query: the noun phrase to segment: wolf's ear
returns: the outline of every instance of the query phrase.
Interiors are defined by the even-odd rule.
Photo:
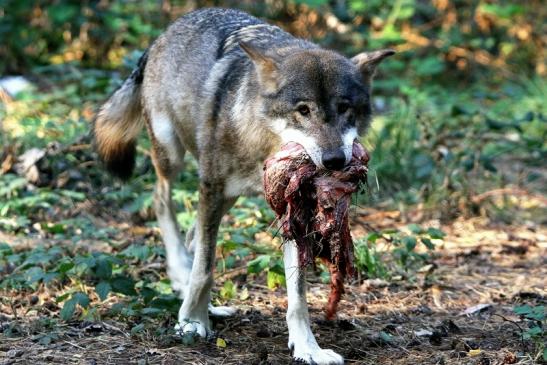
[[[351,59],[361,72],[365,80],[370,82],[375,74],[376,69],[380,62],[386,58],[395,54],[396,52],[392,49],[385,49],[371,52],[364,52],[359,54],[355,56]]]
[[[274,59],[268,56],[262,51],[246,42],[239,42],[239,45],[249,57],[252,61],[255,67],[260,83],[267,91],[272,92],[276,90],[278,85],[278,68]]]

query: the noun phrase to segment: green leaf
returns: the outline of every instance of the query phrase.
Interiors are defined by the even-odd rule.
[[[60,316],[62,320],[67,321],[71,319],[74,313],[76,306],[76,301],[72,298],[64,303],[63,307],[60,312]]]
[[[51,223],[43,223],[40,225],[43,230],[49,233],[56,234],[66,233],[66,228],[64,224],[58,223],[55,224]]]
[[[277,259],[275,264],[270,267],[268,271],[273,272],[280,275],[284,275],[284,269],[283,262],[281,259]]]
[[[29,284],[33,284],[43,279],[45,273],[44,272],[42,268],[38,267],[31,267],[26,271],[25,276],[28,283]]]
[[[249,241],[248,240],[244,235],[242,235],[237,233],[233,233],[232,235],[231,233],[231,241],[232,241],[237,244],[243,244]]]
[[[107,280],[111,278],[112,274],[112,263],[107,258],[103,257],[102,257],[97,260],[95,269],[95,273],[98,278],[103,280]]]
[[[140,291],[140,294],[144,301],[145,305],[149,305],[148,304],[154,297],[158,295],[158,293],[153,289],[147,287],[143,287]]]
[[[517,314],[521,315],[525,315],[531,313],[532,311],[532,307],[529,305],[524,305],[522,306],[518,306],[513,309],[513,311]]]
[[[270,270],[269,269],[267,276],[267,284],[268,288],[273,289],[274,289],[281,286],[285,286],[286,284],[284,275],[274,271]]]
[[[261,255],[251,261],[247,264],[248,268],[248,273],[259,273],[265,270],[269,265],[271,259],[271,255]]]
[[[411,232],[415,234],[419,234],[423,233],[423,231],[422,227],[416,224],[410,224],[408,227],[408,228]]]
[[[56,269],[59,273],[63,274],[67,272],[75,266],[76,265],[72,262],[68,261],[69,262],[63,262],[58,265]]]
[[[369,233],[366,239],[368,242],[375,243],[377,239],[381,237],[381,235],[380,234],[376,232]]]
[[[95,287],[95,290],[100,299],[103,301],[107,298],[109,293],[112,289],[111,285],[108,282],[102,281]]]
[[[71,299],[71,300],[75,301],[75,303],[79,304],[81,307],[86,308],[89,306],[90,302],[88,295],[82,292],[77,292],[75,293],[74,293]]]
[[[70,293],[66,293],[60,296],[56,297],[55,301],[57,302],[55,303],[59,303],[62,302],[67,299],[70,295]]]
[[[304,4],[310,7],[316,8],[326,4],[328,3],[328,0],[296,0],[294,1],[298,4]]]
[[[133,279],[127,276],[119,275],[114,277],[110,280],[111,288],[112,286],[112,291],[126,295],[136,295],[135,287],[134,289],[135,284]]]
[[[163,295],[153,299],[147,306],[157,308],[176,314],[180,308],[181,302],[179,298],[173,295]]]
[[[417,242],[416,238],[413,236],[407,236],[402,239],[402,240],[404,244],[407,251],[412,251],[415,249]]]
[[[0,243],[0,257],[4,257],[12,254],[13,252],[11,246],[10,247],[7,243],[1,242]]]
[[[219,244],[219,245],[225,252],[229,252],[234,250],[240,246],[239,244],[233,241],[224,241]]]
[[[426,238],[421,238],[422,243],[430,250],[434,250],[435,247],[433,243],[430,239]]]
[[[386,332],[382,331],[380,331],[380,337],[384,342],[391,343],[393,339],[393,336]]]
[[[145,245],[137,245],[133,244],[123,251],[122,253],[127,256],[136,258],[140,260],[140,261],[144,261],[150,256],[151,252],[151,248]]]
[[[220,290],[220,296],[224,299],[233,299],[236,295],[236,293],[237,289],[235,285],[231,280],[226,280],[222,288]]]
[[[434,228],[428,228],[427,231],[427,233],[431,238],[436,239],[442,239],[446,234],[442,231],[440,229]]]
[[[542,328],[538,326],[534,326],[534,327],[528,329],[524,334],[524,338],[526,339],[530,339],[541,335],[543,332]]]
[[[543,321],[545,318],[545,308],[542,304],[542,306],[537,306],[533,307],[532,312],[526,315],[527,318],[532,319],[539,321]]]
[[[131,335],[134,335],[140,332],[144,329],[144,324],[142,323],[140,323],[131,328],[131,332],[130,330]]]

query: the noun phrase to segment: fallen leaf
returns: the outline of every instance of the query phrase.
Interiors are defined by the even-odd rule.
[[[240,300],[247,300],[249,297],[249,292],[247,288],[248,287],[245,287],[241,290],[240,295]]]
[[[423,330],[414,331],[414,334],[419,337],[430,336],[434,333],[430,331],[425,329],[421,329]]]
[[[479,349],[470,349],[468,353],[470,357],[474,357],[479,355],[481,354],[481,350]]]
[[[216,341],[216,343],[217,347],[222,348],[226,348],[227,345],[225,340],[219,337],[218,337]]]

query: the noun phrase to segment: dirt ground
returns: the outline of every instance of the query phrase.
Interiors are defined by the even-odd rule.
[[[511,309],[520,303],[545,304],[547,295],[547,228],[535,225],[521,226],[497,226],[480,219],[456,221],[442,228],[448,234],[442,245],[436,250],[434,264],[425,267],[414,277],[386,282],[376,279],[349,286],[340,306],[337,321],[325,322],[323,308],[327,299],[328,287],[311,274],[309,295],[312,329],[322,347],[333,349],[344,356],[348,364],[535,364],[530,343],[526,344],[521,339],[524,323]],[[0,328],[16,323],[20,335],[10,336],[0,335],[0,364],[293,364],[287,345],[288,334],[285,322],[286,298],[283,290],[272,291],[258,283],[248,284],[250,297],[244,301],[234,300],[229,304],[239,309],[233,318],[214,320],[215,337],[187,346],[173,336],[155,337],[149,333],[130,335],[131,324],[112,321],[94,323],[75,321],[57,327],[57,337],[46,345],[36,340],[44,335],[36,317],[31,315],[15,318],[12,314],[0,311]],[[380,228],[400,224],[396,216],[378,212],[360,217]],[[168,327],[174,325],[168,321],[155,325]],[[354,225],[357,234],[365,229]]]

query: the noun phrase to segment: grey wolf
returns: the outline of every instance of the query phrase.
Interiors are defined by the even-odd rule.
[[[107,169],[123,178],[129,178],[134,164],[136,137],[144,125],[152,142],[152,160],[157,176],[154,198],[155,211],[167,253],[167,271],[173,286],[183,300],[178,317],[178,331],[193,332],[205,337],[211,330],[209,315],[229,315],[234,311],[226,307],[212,307],[210,303],[217,233],[221,218],[241,195],[262,193],[262,171],[264,161],[286,143],[292,141],[301,144],[318,168],[340,169],[350,161],[353,140],[366,131],[371,116],[371,81],[377,65],[394,51],[383,50],[359,54],[350,59],[304,40],[298,39],[276,27],[240,11],[214,8],[197,10],[181,17],[153,42],[129,77],[98,111],[93,127],[96,148]],[[289,332],[288,344],[295,358],[317,364],[343,364],[343,357],[331,350],[321,348],[311,331],[305,293],[305,282],[294,242],[286,242],[283,247],[288,296],[287,320]],[[197,159],[200,183],[197,220],[184,239],[176,222],[171,193],[172,183],[183,167],[183,157],[187,151]]]

